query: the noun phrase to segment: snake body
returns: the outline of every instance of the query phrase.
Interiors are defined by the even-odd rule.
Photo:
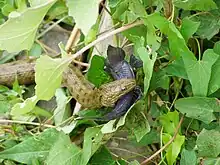
[[[97,88],[91,83],[86,79],[79,69],[72,65],[71,65],[63,72],[63,85],[67,87],[71,94],[73,98],[77,100],[84,108],[99,108],[103,106],[109,107],[110,106],[114,106],[115,102],[122,96],[132,90],[136,85],[135,79],[122,79],[118,80],[102,85],[98,88]],[[20,84],[29,84],[34,83],[35,73],[35,61],[31,60],[27,61],[19,61],[3,64],[0,65],[0,84],[8,86],[12,86],[13,82],[17,79]]]

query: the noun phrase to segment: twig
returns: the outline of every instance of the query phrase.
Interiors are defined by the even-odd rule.
[[[0,120],[0,123],[13,123],[22,124],[31,125],[42,126],[50,128],[55,128],[55,126],[46,124],[44,124],[33,122],[20,121],[16,120],[6,120],[2,119],[4,120]]]
[[[130,151],[126,149],[114,147],[108,147],[109,149],[121,151],[133,154],[137,156],[139,156],[143,158],[147,158],[147,157],[141,154],[131,151]]]
[[[36,42],[46,49],[50,51],[56,55],[60,53],[55,50],[51,48],[41,41],[40,40],[36,40]],[[47,53],[47,52],[46,51],[46,53]]]
[[[107,13],[111,16],[112,16],[111,13],[102,1],[100,3],[101,5]]]
[[[41,33],[36,37],[38,39],[42,37],[44,35],[49,31],[55,27],[57,25],[68,17],[68,16],[69,15],[65,16],[59,20],[54,23],[49,27]]]
[[[74,54],[73,55],[71,58],[72,59],[74,59],[79,56],[87,50],[94,46],[98,43],[111,36],[127,30],[133,27],[138,26],[143,24],[143,21],[139,21],[132,23],[121,27],[103,35],[98,38],[86,46],[84,47]]]
[[[143,165],[149,162],[150,161],[159,154],[171,144],[175,139],[178,133],[179,129],[180,128],[183,121],[185,115],[183,115],[180,120],[178,126],[177,126],[173,137],[160,149],[155,153],[148,158],[142,162],[141,161],[141,165]]]
[[[80,32],[80,31],[75,25],[68,40],[65,47],[66,52],[69,53],[72,46],[75,42],[75,40],[79,37],[77,37]]]

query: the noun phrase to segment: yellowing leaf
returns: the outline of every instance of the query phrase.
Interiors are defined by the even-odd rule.
[[[51,99],[54,95],[57,88],[60,87],[62,79],[62,74],[63,72],[68,66],[71,61],[72,60],[66,59],[68,58],[53,59],[48,56],[42,56],[37,60],[36,65],[35,81],[37,85],[36,86],[36,94],[39,100],[47,100]]]
[[[39,26],[45,15],[49,9],[54,3],[57,0],[49,0],[51,1],[46,1],[45,3],[35,7],[26,9],[26,10],[20,13],[18,12],[13,12],[9,15],[9,19],[3,24],[0,27],[0,49],[5,50],[9,52],[17,52],[25,49],[30,50],[34,41],[38,26]]]
[[[31,112],[31,111],[35,106],[38,100],[37,96],[33,96],[33,97],[27,99],[22,103],[18,103],[13,106],[11,111],[11,115],[16,116],[18,116]]]

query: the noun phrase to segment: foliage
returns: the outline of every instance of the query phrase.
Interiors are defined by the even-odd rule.
[[[36,57],[35,76],[35,86],[20,86],[16,80],[12,88],[0,85],[0,112],[1,118],[0,135],[0,164],[47,164],[78,165],[125,164],[138,165],[145,159],[168,143],[170,145],[162,151],[153,162],[161,164],[171,165],[175,164],[186,165],[190,164],[195,165],[200,163],[206,165],[220,164],[220,128],[219,124],[220,116],[220,53],[219,30],[220,2],[216,0],[190,0],[186,1],[178,0],[157,0],[153,1],[143,0],[107,0],[105,4],[100,3],[100,0],[27,0],[0,0],[0,64],[11,61],[19,57]],[[143,95],[140,100],[131,106],[125,115],[117,119],[106,122],[88,120],[95,116],[101,116],[110,109],[90,109],[73,113],[74,104],[68,91],[61,86],[63,72],[73,60],[71,53],[81,50],[80,54],[86,55],[87,59],[83,62],[91,62],[85,76],[96,88],[113,80],[105,68],[105,54],[93,55],[92,51],[98,49],[92,45],[101,39],[96,40],[99,35],[106,37],[114,34],[109,30],[99,34],[104,16],[103,12],[109,12],[114,27],[120,35],[115,35],[115,45],[126,48],[132,46],[133,54],[143,62],[143,67],[134,69],[138,86],[142,89]],[[45,34],[58,24],[63,31],[76,27],[81,30],[78,43],[67,52],[62,44],[59,44],[61,57],[53,58],[49,57],[48,50],[53,49],[42,43]],[[55,107],[48,109],[41,106],[42,101],[48,103],[54,99]],[[121,149],[116,139],[126,139],[126,143]],[[138,21],[143,24],[125,30],[127,24],[132,25]],[[131,153],[126,158],[124,152]],[[124,153],[120,155],[116,150],[119,150]],[[180,117],[184,117],[184,121],[181,123]],[[134,150],[127,148],[131,144]],[[125,59],[129,59],[128,52]],[[154,149],[149,153],[149,148]],[[181,127],[177,130],[179,123]]]

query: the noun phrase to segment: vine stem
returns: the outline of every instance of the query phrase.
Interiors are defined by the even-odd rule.
[[[146,164],[159,154],[171,144],[175,139],[177,135],[183,121],[185,114],[181,117],[181,118],[179,122],[177,127],[176,128],[174,135],[165,145],[152,155],[148,158],[146,159],[142,162],[141,161],[141,165],[142,165]]]
[[[70,59],[74,59],[81,55],[83,53],[87,50],[94,46],[98,43],[111,36],[127,30],[133,27],[138,26],[143,24],[143,21],[136,21],[136,22],[126,25],[123,26],[119,28],[114,30],[102,35],[98,38],[92,42],[81,49],[70,57],[72,58]]]
[[[55,126],[51,125],[38,123],[34,122],[30,122],[15,120],[7,120],[3,119],[3,121],[1,118],[0,123],[11,123],[22,124],[31,125],[42,126],[50,128],[55,128]]]

